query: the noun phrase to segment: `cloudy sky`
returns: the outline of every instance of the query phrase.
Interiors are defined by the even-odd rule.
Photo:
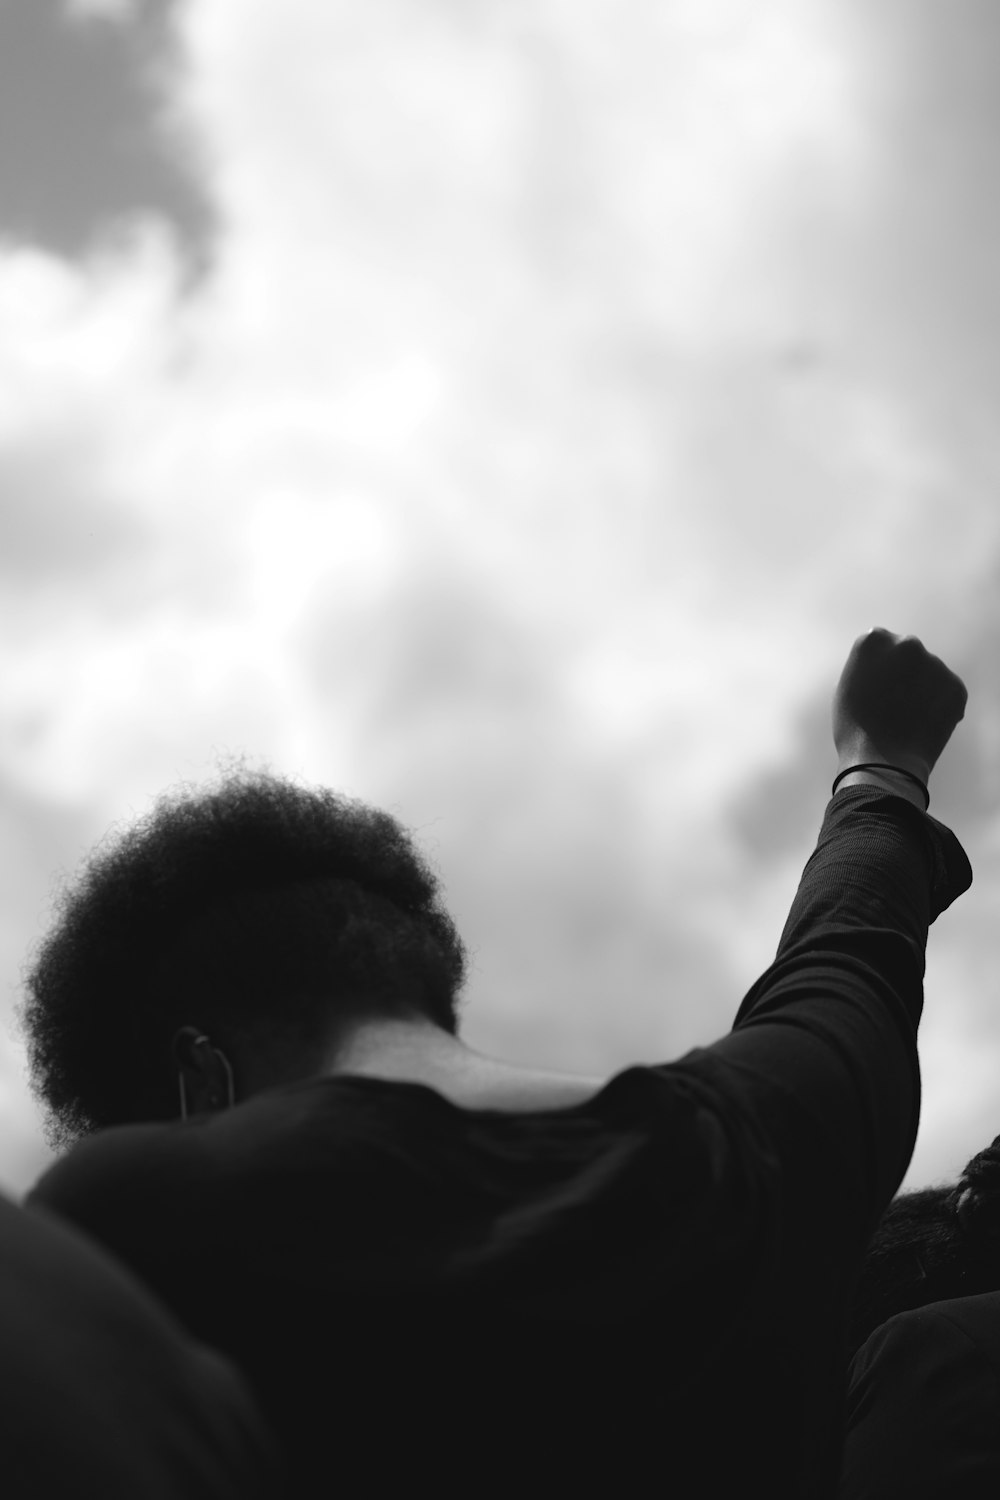
[[[0,1185],[18,1194],[47,1160],[13,1021],[23,963],[45,927],[54,883],[109,826],[143,812],[162,787],[204,779],[227,753],[388,806],[436,860],[474,959],[463,1028],[470,1043],[513,1059],[603,1074],[635,1061],[662,1061],[726,1032],[743,993],[770,961],[836,769],[829,700],[851,641],[872,624],[919,636],[967,680],[970,708],[932,780],[933,811],[959,833],[975,867],[975,887],[932,930],[928,959],[922,1127],[907,1186],[950,1177],[1000,1130],[1000,503],[1000,192],[1000,10],[984,0],[585,0],[223,0],[0,0],[0,877],[0,998],[11,1020],[0,1036]]]

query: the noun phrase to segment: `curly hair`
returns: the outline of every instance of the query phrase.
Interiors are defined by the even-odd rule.
[[[183,787],[162,794],[149,814],[121,834],[113,829],[88,857],[79,876],[57,896],[55,924],[39,945],[24,979],[27,997],[18,1014],[26,1038],[32,1090],[46,1111],[46,1138],[60,1150],[87,1134],[113,1124],[172,1118],[176,1113],[176,1074],[169,1047],[178,1027],[194,1020],[226,1046],[240,1040],[277,1049],[322,1043],[338,1025],[367,1016],[418,1012],[452,1035],[457,1031],[457,999],[465,974],[465,948],[439,899],[437,879],[402,827],[388,814],[325,789],[307,789],[263,771],[239,768],[200,792]]]
[[[969,1160],[957,1184],[930,1188],[898,1195],[889,1203],[869,1244],[855,1296],[848,1339],[852,1353],[890,1316],[937,1301],[980,1294],[1000,1289],[1000,1136]]]

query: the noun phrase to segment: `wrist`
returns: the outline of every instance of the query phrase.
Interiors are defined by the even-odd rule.
[[[851,786],[864,785],[872,786],[909,801],[921,811],[927,811],[928,801],[920,787],[907,775],[897,773],[889,766],[880,765],[878,769],[860,769],[847,771],[838,781],[834,795]],[[926,780],[917,770],[910,774],[919,776],[926,786]],[[845,766],[838,769],[846,771]]]
[[[932,766],[916,752],[900,749],[885,750],[863,735],[859,735],[838,746],[838,773],[861,763],[875,763],[899,768],[919,778],[924,784],[928,784]],[[906,777],[899,777],[900,782]]]

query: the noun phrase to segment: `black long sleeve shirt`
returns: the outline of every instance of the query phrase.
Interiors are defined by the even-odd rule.
[[[43,1176],[28,1201],[72,1218],[132,1265],[192,1329],[241,1364],[298,1471],[300,1495],[383,1496],[405,1485],[465,1496],[572,1494],[833,1496],[842,1452],[846,1315],[866,1241],[910,1162],[920,1109],[917,1046],[928,925],[971,883],[971,867],[955,835],[904,799],[866,786],[842,789],[830,803],[771,965],[747,993],[730,1034],[673,1062],[627,1068],[580,1106],[528,1113],[461,1109],[426,1085],[339,1074],[262,1092],[223,1114],[109,1130],[81,1144]]]

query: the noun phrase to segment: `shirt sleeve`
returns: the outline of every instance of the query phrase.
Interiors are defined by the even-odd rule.
[[[739,1008],[731,1034],[687,1060],[742,1112],[747,1131],[773,1156],[787,1205],[810,1200],[821,1221],[858,1254],[907,1169],[915,1141],[921,1097],[915,1035],[922,1008],[926,942],[930,923],[971,885],[973,871],[955,834],[907,800],[872,786],[844,788],[829,802],[815,849],[806,865],[779,942],[775,960],[750,989]]]

